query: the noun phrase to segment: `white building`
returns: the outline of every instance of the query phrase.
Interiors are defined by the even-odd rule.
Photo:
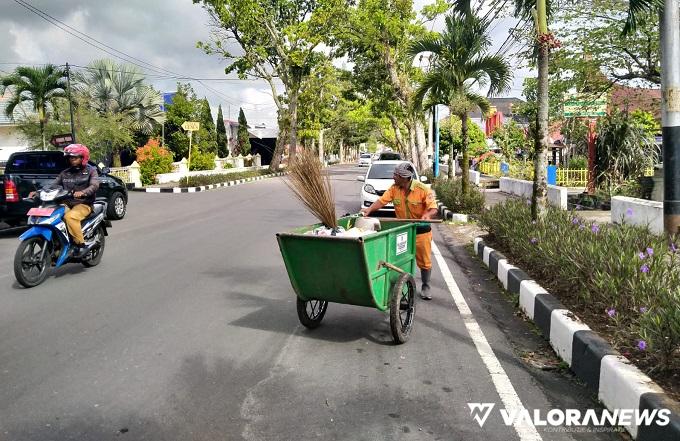
[[[7,117],[5,113],[6,104],[9,99],[9,93],[7,90],[4,95],[0,97],[0,162],[6,161],[12,153],[19,151],[27,150],[29,146],[19,130],[16,122]]]

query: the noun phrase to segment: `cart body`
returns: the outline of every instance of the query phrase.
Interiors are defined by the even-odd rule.
[[[390,298],[393,287],[403,273],[388,268],[383,263],[396,267],[405,273],[413,275],[416,269],[415,257],[416,247],[416,224],[407,222],[399,222],[396,218],[394,222],[383,222],[381,231],[357,238],[307,235],[303,234],[320,226],[320,224],[300,228],[288,233],[278,233],[277,238],[280,249],[291,283],[299,299],[303,301],[319,300],[336,303],[373,307],[385,312],[390,306]],[[345,217],[338,220],[339,225],[348,230],[356,217]]]

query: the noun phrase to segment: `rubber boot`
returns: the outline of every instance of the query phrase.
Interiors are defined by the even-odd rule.
[[[430,285],[431,269],[421,269],[421,279],[422,283],[421,292],[421,298],[425,300],[431,300],[432,298],[430,291]]]

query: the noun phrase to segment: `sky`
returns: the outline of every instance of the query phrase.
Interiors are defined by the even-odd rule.
[[[241,81],[227,80],[224,69],[228,62],[215,55],[208,55],[196,47],[196,41],[208,41],[210,37],[209,17],[203,9],[189,0],[58,0],[0,0],[0,74],[6,74],[19,65],[50,63],[63,64],[67,62],[76,69],[100,58],[110,58],[120,61],[103,50],[122,56],[110,47],[133,57],[132,61],[142,65],[148,81],[157,89],[166,92],[176,90],[176,81],[189,82],[172,77],[187,76],[206,80],[190,82],[198,96],[207,98],[216,117],[217,106],[222,105],[224,118],[237,120],[239,106],[243,108],[250,125],[263,123],[270,127],[275,126],[276,112],[269,86],[261,81]],[[58,25],[79,36],[75,29],[109,47],[96,48],[45,20],[21,4],[32,7],[63,23]],[[497,21],[492,27],[493,51],[502,44],[516,20],[507,18]],[[513,88],[506,96],[521,96],[522,80],[531,72],[525,69],[517,69]],[[415,0],[417,11],[431,0]],[[431,25],[434,30],[441,29],[441,20]]]

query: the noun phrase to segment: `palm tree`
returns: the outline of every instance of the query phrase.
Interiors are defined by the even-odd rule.
[[[489,109],[489,102],[485,97],[473,91],[473,87],[488,88],[488,96],[492,96],[507,90],[512,79],[511,68],[502,56],[488,54],[487,50],[490,45],[488,34],[489,22],[470,14],[453,13],[445,18],[445,32],[434,38],[430,37],[414,42],[410,51],[413,56],[425,52],[430,52],[430,69],[425,75],[414,96],[414,106],[421,107],[426,95],[431,103],[445,104],[449,107],[452,119],[455,115],[461,119],[463,190],[465,193],[469,187],[468,122],[468,114],[478,108],[485,114]],[[448,176],[452,179],[454,174],[453,159],[450,154]]]
[[[92,62],[85,71],[75,75],[75,87],[81,102],[101,114],[121,114],[125,116],[132,129],[147,135],[151,133],[155,127],[165,121],[165,116],[161,108],[163,101],[161,94],[150,86],[144,83],[144,77],[141,71],[134,66],[116,63],[106,59]],[[120,165],[120,154],[118,149],[114,149],[114,165]]]
[[[14,111],[22,102],[30,102],[33,110],[38,116],[43,146],[46,149],[45,126],[49,118],[50,108],[54,108],[57,99],[66,97],[66,79],[64,70],[51,64],[40,67],[20,66],[15,69],[13,73],[0,79],[0,96],[8,88],[12,88],[12,96],[6,107],[5,113],[9,118],[13,118]]]

